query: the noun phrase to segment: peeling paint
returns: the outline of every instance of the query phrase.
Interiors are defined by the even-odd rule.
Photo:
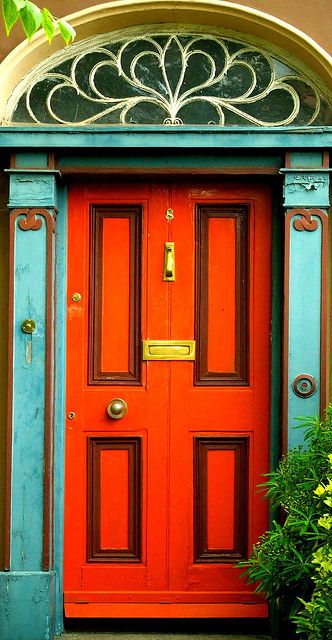
[[[26,363],[29,365],[31,365],[32,361],[32,339],[30,338],[27,339],[26,348]]]

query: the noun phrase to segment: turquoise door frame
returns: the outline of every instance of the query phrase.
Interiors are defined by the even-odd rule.
[[[301,438],[301,433],[294,428],[297,415],[318,414],[326,404],[326,338],[327,220],[329,176],[325,150],[332,146],[331,130],[248,129],[217,132],[209,127],[179,129],[160,127],[67,130],[42,127],[26,128],[17,127],[0,130],[0,146],[10,149],[16,156],[9,170],[10,194],[9,200],[11,244],[10,267],[9,422],[7,538],[6,571],[0,573],[0,640],[47,640],[62,630],[63,475],[65,407],[65,354],[67,215],[66,187],[62,184],[60,167],[64,174],[97,171],[103,173],[122,171],[176,171],[263,176],[280,173],[283,182],[285,219],[285,286],[283,376],[284,446],[293,447]],[[280,324],[279,320],[280,272],[276,269],[273,287],[275,293],[273,305],[272,360],[273,382],[272,390],[273,460],[276,456],[280,378]],[[22,331],[22,322],[27,319],[35,320],[36,328],[32,334]],[[139,157],[136,166],[133,158],[139,149],[144,150],[144,161]],[[278,267],[279,254],[277,249],[273,257],[273,270]],[[174,154],[175,147],[183,158],[181,168]],[[276,194],[276,217],[283,218]],[[278,221],[274,227],[275,246],[278,245]],[[173,157],[173,161],[168,163],[159,158]],[[154,155],[156,148],[160,150],[158,162]],[[60,158],[54,165],[55,149]],[[103,150],[99,158],[96,149]]]

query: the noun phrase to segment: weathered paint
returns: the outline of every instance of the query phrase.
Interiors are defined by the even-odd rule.
[[[45,413],[44,401],[45,391],[45,297],[46,265],[46,232],[44,219],[41,229],[37,231],[23,231],[18,228],[20,217],[16,219],[14,313],[14,372],[13,397],[13,436],[11,492],[12,501],[11,510],[11,570],[16,571],[36,571],[42,569],[43,524],[44,431]],[[36,323],[36,331],[31,335],[24,334],[21,328],[22,320],[32,318]]]
[[[36,215],[41,222],[41,228],[37,230],[22,230],[18,223],[26,217],[13,212],[15,221],[13,242],[14,292],[13,316],[10,320],[13,326],[13,384],[11,396],[13,405],[12,419],[11,476],[11,518],[9,532],[10,552],[8,572],[0,573],[0,586],[3,596],[0,600],[0,640],[48,640],[53,637],[54,625],[55,573],[51,570],[42,571],[45,552],[45,511],[44,506],[45,494],[45,446],[46,404],[45,400],[47,331],[46,279],[47,275],[46,218],[42,215]],[[32,194],[30,177],[14,171],[11,177],[9,204],[10,208],[18,206],[24,208],[32,204],[31,198],[36,194],[37,201],[54,207],[56,190],[54,175],[37,175]],[[21,322],[30,317],[36,322],[36,331],[30,336],[22,333]],[[48,285],[53,288],[52,280]]]
[[[321,207],[325,208],[329,206],[329,170],[302,169],[285,169],[284,195],[284,206],[288,208],[303,207],[309,209],[313,207]]]
[[[10,196],[8,205],[10,208],[23,207],[57,207],[57,190],[55,176],[59,173],[52,170],[35,170],[11,169],[10,172]]]
[[[55,583],[55,572],[12,572],[10,573],[0,573],[0,640],[52,640],[54,633],[54,626],[53,621],[54,617],[53,606]]]
[[[321,226],[314,232],[296,231],[291,222],[290,229],[290,264],[289,275],[290,281],[289,348],[289,371],[288,386],[289,390],[288,419],[288,448],[290,449],[303,442],[303,431],[295,428],[298,423],[297,418],[303,415],[314,416],[320,414],[320,391],[318,387],[315,394],[307,398],[300,398],[293,391],[292,384],[297,375],[303,373],[310,373],[318,382],[320,378],[320,325],[321,279],[321,249],[322,231]]]
[[[327,148],[332,146],[332,127],[282,128],[253,127],[239,128],[222,128],[218,130],[209,126],[200,126],[182,127],[178,129],[166,126],[119,127],[79,127],[71,128],[63,126],[55,128],[34,126],[35,127],[11,127],[0,129],[0,148],[7,148],[75,148],[79,149],[138,148],[204,148],[208,149],[217,148],[231,149],[236,148],[242,149],[309,148]]]
[[[294,153],[293,163],[298,165],[301,161],[304,167],[281,170],[285,173],[284,196],[284,204],[286,211],[286,222],[285,283],[286,299],[284,337],[284,421],[287,432],[285,443],[289,449],[303,442],[303,431],[297,429],[299,416],[320,415],[325,403],[325,368],[324,361],[325,339],[323,333],[325,329],[325,299],[327,291],[325,267],[326,257],[325,253],[326,231],[324,220],[329,202],[329,173],[322,168],[314,169],[318,153]],[[294,379],[301,374],[308,374],[316,380],[317,386],[314,394],[307,397],[299,397],[294,390]],[[299,209],[309,212],[317,226],[297,230],[294,226],[294,221],[302,218],[301,213],[292,215]],[[325,161],[321,155],[321,164]]]

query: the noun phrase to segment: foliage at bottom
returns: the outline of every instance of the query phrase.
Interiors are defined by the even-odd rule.
[[[300,638],[311,640],[332,640],[332,405],[330,405],[322,422],[317,418],[301,418],[301,427],[305,429],[305,444],[289,452],[281,461],[277,470],[268,475],[268,480],[262,485],[263,489],[275,508],[280,510],[279,522],[274,522],[272,528],[263,535],[255,546],[249,560],[241,563],[241,567],[246,567],[245,575],[249,583],[257,583],[256,589],[265,593],[267,598],[276,606],[281,620],[290,620],[294,629]]]

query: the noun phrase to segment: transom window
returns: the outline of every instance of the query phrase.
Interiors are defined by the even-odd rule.
[[[126,33],[104,34],[73,45],[49,58],[34,69],[17,87],[7,105],[7,123],[24,123],[72,125],[213,125],[217,127],[230,126],[319,126],[332,124],[332,112],[327,100],[311,79],[260,47],[235,39],[189,29],[150,27],[144,34],[136,29]]]

